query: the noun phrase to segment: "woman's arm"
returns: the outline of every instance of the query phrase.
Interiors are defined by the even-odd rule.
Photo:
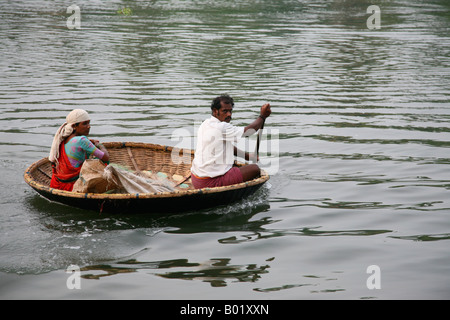
[[[110,157],[109,159],[109,154],[106,148],[100,143],[99,143],[95,146],[99,149],[104,153],[103,157],[101,159],[103,162],[108,163],[109,163]]]
[[[96,156],[104,162],[107,163],[109,163],[109,154],[107,150],[98,140],[90,139],[90,140],[98,150],[100,150],[103,154],[101,157],[96,155]],[[95,151],[94,154],[95,156]]]

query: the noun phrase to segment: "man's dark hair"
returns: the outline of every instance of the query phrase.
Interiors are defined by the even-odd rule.
[[[218,111],[221,107],[221,103],[222,101],[226,104],[232,104],[230,105],[234,106],[234,100],[230,96],[226,94],[222,94],[214,99],[212,102],[211,106],[211,110],[217,109]]]

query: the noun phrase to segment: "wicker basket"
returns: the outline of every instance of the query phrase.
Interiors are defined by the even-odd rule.
[[[191,162],[194,156],[194,151],[187,149],[178,149],[173,147],[154,144],[127,142],[109,142],[104,144],[110,156],[110,162],[125,166],[137,171],[145,171],[160,172],[166,174],[169,179],[173,179],[178,184],[184,184],[185,188],[178,188],[173,192],[129,194],[113,194],[81,193],[58,190],[49,187],[52,173],[51,164],[47,158],[42,159],[32,164],[25,172],[24,179],[32,188],[47,199],[76,207],[104,212],[177,212],[193,210],[231,203],[241,199],[253,193],[263,185],[269,178],[268,174],[262,170],[260,177],[253,180],[225,187],[194,189],[190,180],[190,174]],[[236,165],[243,166],[242,162]]]

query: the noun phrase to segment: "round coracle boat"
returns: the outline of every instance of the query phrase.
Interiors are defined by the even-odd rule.
[[[129,142],[106,142],[102,144],[107,148],[110,158],[110,163],[133,172],[145,177],[157,177],[158,181],[170,186],[170,190],[143,192],[130,193],[126,191],[113,189],[102,192],[95,192],[65,191],[51,188],[50,183],[52,172],[51,162],[46,158],[39,160],[26,169],[24,176],[25,182],[41,195],[49,200],[71,206],[100,212],[119,213],[152,213],[183,212],[208,208],[221,205],[226,205],[240,200],[254,193],[269,179],[269,175],[261,169],[261,176],[253,180],[241,183],[223,187],[196,189],[192,186],[190,175],[191,162],[195,151],[154,144]],[[236,161],[235,165],[240,166],[245,165]]]

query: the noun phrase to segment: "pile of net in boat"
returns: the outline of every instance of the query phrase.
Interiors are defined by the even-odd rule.
[[[75,183],[72,191],[84,193],[151,193],[170,192],[174,191],[177,185],[176,182],[170,180],[160,174],[149,171],[134,171],[129,168],[113,163],[105,166],[100,160],[85,160],[78,179]]]

